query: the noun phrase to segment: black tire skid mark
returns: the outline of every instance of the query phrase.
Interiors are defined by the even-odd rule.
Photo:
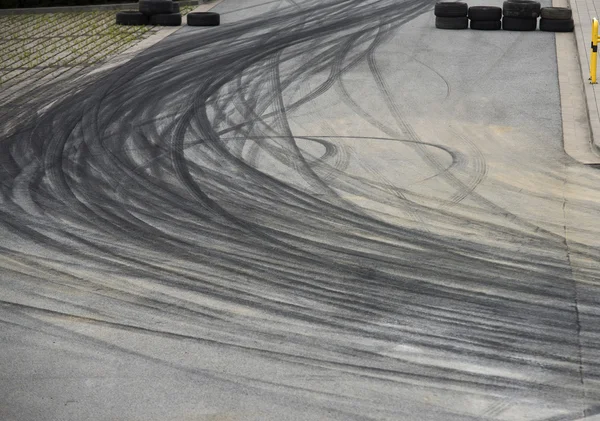
[[[423,66],[431,71],[439,77],[443,81],[446,86],[446,95],[440,103],[441,104],[448,100],[452,92],[450,84],[446,78],[438,71],[432,67],[428,65],[422,61],[416,58],[417,52],[424,52],[421,46],[423,42],[423,39],[428,35],[424,30],[421,35],[417,41],[414,45],[414,49],[412,54],[400,53],[407,56],[411,60]]]
[[[443,165],[438,162],[436,158],[426,153],[427,152],[417,145],[417,148],[421,153],[425,161],[430,163],[434,169],[438,170],[440,175],[458,190],[454,200],[463,200],[460,198],[469,196],[489,208],[492,212],[505,217],[511,222],[516,223],[533,232],[540,233],[549,237],[560,237],[559,235],[547,230],[542,229],[538,226],[523,219],[505,209],[500,207],[476,193],[458,179],[449,171],[443,171]],[[401,114],[397,108],[391,96],[383,78],[379,72],[374,59],[375,46],[369,57],[369,64],[376,80],[381,89],[383,95],[389,102],[388,108],[393,114],[401,129],[409,135],[411,139],[418,141],[418,136],[407,122],[403,120]],[[481,169],[476,179],[483,177],[483,169]],[[393,135],[398,136],[398,134]]]
[[[327,360],[321,360],[317,358],[304,356],[302,357],[284,352],[277,352],[273,350],[266,351],[256,347],[234,343],[229,343],[202,337],[171,332],[158,329],[126,324],[79,316],[83,320],[93,324],[104,325],[128,331],[150,334],[168,338],[177,338],[196,341],[210,345],[225,346],[259,354],[266,355],[271,359],[313,365],[325,368],[353,373],[366,378],[386,378],[391,383],[403,383],[408,385],[412,384],[411,380],[416,381],[427,379],[439,382],[437,387],[441,388],[451,386],[476,387],[481,386],[494,391],[502,391],[504,386],[520,392],[532,388],[541,388],[546,391],[552,390],[537,383],[524,380],[505,384],[501,378],[494,378],[492,383],[479,383],[475,375],[469,375],[459,370],[449,368],[444,370],[448,377],[442,379],[425,372],[416,370],[408,365],[403,370],[399,370],[386,367],[366,366],[355,365],[350,363]],[[30,314],[52,314],[58,316],[69,316],[69,314],[5,301],[0,301],[4,305],[28,310],[29,317],[36,317]],[[424,363],[423,368],[428,367]],[[458,375],[454,379],[453,374]]]
[[[190,321],[199,319],[218,320],[220,316],[216,314],[211,314],[200,309],[194,310],[189,308],[189,302],[185,303],[187,307],[181,303],[167,302],[165,295],[160,296],[160,299],[135,294],[123,288],[118,288],[109,287],[104,283],[83,280],[75,277],[72,282],[64,281],[60,282],[48,280],[46,282],[65,288],[94,296],[110,299],[112,303],[121,303],[138,308],[142,310],[152,311],[156,314],[168,314],[174,317],[182,318],[186,316]],[[45,294],[41,291],[35,290],[30,294],[75,308],[87,313],[91,311],[94,315],[108,319],[113,319],[112,315],[105,310],[91,310],[89,306],[75,304],[70,301]],[[49,266],[44,266],[41,270],[54,272],[65,280],[73,277],[67,271],[59,271]],[[51,259],[41,259],[36,255],[36,259],[25,259],[32,267],[37,267],[39,259],[46,262]],[[18,274],[28,276],[26,272],[14,272]],[[39,288],[39,284],[33,280],[32,284]],[[9,250],[5,256],[10,256]],[[62,262],[52,262],[53,264]]]
[[[272,74],[271,85],[277,93],[274,104],[276,112],[279,117],[275,119],[275,123],[278,127],[280,133],[284,135],[287,142],[290,154],[296,158],[295,170],[301,174],[305,181],[307,181],[315,193],[324,195],[329,200],[337,204],[341,207],[348,206],[348,203],[341,198],[338,193],[333,190],[321,179],[317,175],[308,163],[295,141],[294,137],[287,120],[287,113],[283,98],[283,93],[279,71],[279,54],[273,59],[272,66]]]
[[[362,256],[368,259],[370,256],[368,255],[364,256]],[[323,204],[319,203],[317,204],[321,205]],[[345,216],[348,217],[350,217],[350,215]],[[393,266],[395,267],[396,265],[394,264]],[[152,274],[149,275],[152,276]]]
[[[222,371],[216,372],[206,368],[193,368],[184,365],[179,362],[168,361],[163,357],[150,356],[148,352],[144,353],[111,343],[105,340],[98,339],[86,334],[74,332],[40,318],[36,314],[43,316],[69,317],[69,314],[7,303],[4,306],[13,306],[17,309],[12,311],[37,325],[41,325],[52,332],[53,336],[73,340],[78,343],[82,343],[107,350],[111,354],[122,356],[139,358],[204,379],[210,379],[235,385],[242,383],[258,389],[264,389],[268,387],[276,389],[277,394],[291,394],[296,395],[300,392],[307,393],[311,406],[317,397],[321,399],[325,397],[336,400],[339,404],[344,403],[355,403],[358,398],[354,397],[350,398],[340,393],[321,391],[317,393],[312,389],[296,386],[290,386],[277,382],[249,377],[227,375]],[[149,334],[169,338],[192,341],[199,341],[198,338],[188,335],[179,335],[168,332],[163,332],[152,329],[139,329],[134,326],[115,323],[109,323],[91,318],[81,320],[91,325],[95,325],[139,333]],[[375,379],[386,382],[391,385],[398,383],[412,387],[412,383],[389,378],[389,373],[383,371],[381,376],[378,372],[371,374],[361,374],[363,380]],[[374,418],[358,416],[353,412],[349,413],[337,408],[332,408],[325,406],[328,414],[339,413],[343,415],[345,419],[371,420]],[[363,404],[372,411],[382,412],[381,404],[366,400]],[[330,370],[353,373],[340,364],[340,368],[336,367],[326,367]],[[471,417],[461,413],[460,420],[481,420],[481,417]],[[457,420],[454,413],[437,410],[446,418],[452,416],[452,420]],[[289,361],[289,359],[268,355],[272,360]],[[292,360],[290,361],[297,365],[309,365],[300,361]],[[244,351],[248,352],[257,351],[252,348],[245,348]],[[27,314],[25,310],[36,311],[33,315]],[[211,341],[200,339],[200,341],[210,345]],[[392,416],[397,412],[388,410]],[[20,325],[24,328],[28,327]]]
[[[290,247],[289,243],[276,240],[276,236],[265,234],[265,229],[257,231],[258,227],[253,224],[238,219],[221,208],[204,193],[202,191],[191,177],[186,168],[189,163],[181,156],[183,152],[182,145],[183,134],[181,132],[175,139],[179,138],[178,144],[173,149],[172,159],[174,162],[178,176],[183,183],[189,188],[196,198],[206,205],[210,211],[215,213],[231,222],[250,230],[252,234],[264,239],[267,243],[272,242],[285,248]],[[220,154],[222,158],[227,158],[227,155],[219,141],[210,143],[216,151]],[[295,251],[305,255],[307,253],[300,248],[296,247],[292,247]],[[201,114],[200,110],[195,110],[194,115],[197,116]],[[209,132],[204,135],[208,139],[212,136]],[[206,127],[211,127],[206,118]],[[329,262],[335,266],[339,266],[334,262]],[[181,124],[180,127],[185,127]],[[309,260],[311,255],[309,254]]]
[[[342,181],[334,184],[336,189],[375,200],[383,204],[398,206],[398,194],[407,194],[421,199],[421,195],[393,185],[372,168],[366,165],[366,168],[377,177],[381,177],[382,182],[377,182],[372,179],[357,175],[349,175],[335,166],[329,167],[332,174],[329,178],[331,181],[339,179]],[[322,139],[349,139],[372,140],[400,143],[412,143],[403,139],[384,138],[372,137],[338,136],[334,135],[322,136],[313,136],[298,136],[298,138],[314,141],[318,141]],[[426,146],[432,147],[445,152],[452,157],[452,151],[437,145],[425,143]],[[352,147],[347,146],[343,148],[347,154],[351,152],[355,154],[358,161],[358,155]],[[375,188],[379,191],[377,195],[372,195],[368,188]],[[418,210],[430,214],[424,206]],[[350,162],[348,157],[344,162]],[[381,196],[387,192],[390,195]],[[361,166],[364,164],[359,161]]]
[[[288,106],[287,109],[291,111],[296,108],[301,106],[305,103],[313,99],[311,96],[303,98],[299,101]],[[365,28],[359,32],[354,35],[357,38],[373,30],[369,28]],[[316,90],[315,95],[323,92],[324,91],[320,91],[327,86],[331,79],[329,79],[327,83],[323,85]],[[360,57],[359,57],[351,63],[346,66],[346,69],[353,67],[356,63],[360,61]],[[228,132],[226,131],[224,132],[220,132],[220,134],[224,134]],[[290,78],[293,80],[294,75]],[[300,69],[297,73],[301,73]],[[324,44],[330,44],[331,42]]]
[[[418,144],[420,138],[409,123],[402,118],[401,113],[391,95],[388,87],[376,64],[375,55],[377,48],[380,44],[379,42],[370,52],[367,60],[374,79],[380,91],[388,109],[402,132],[394,135],[400,137],[406,136],[411,140],[415,142],[415,150],[421,157],[436,173],[445,179],[453,181],[450,184],[455,188],[462,190],[468,190],[450,174],[449,169],[434,156],[430,154],[427,150]],[[382,38],[381,42],[389,36],[388,34],[382,34]]]
[[[403,134],[392,129],[380,122],[367,112],[362,109],[351,97],[344,85],[342,77],[339,77],[336,85],[341,96],[346,105],[350,107],[356,114],[386,134],[393,138],[401,139],[404,138]],[[411,200],[399,189],[384,178],[380,174],[376,174],[387,186],[387,190],[391,192],[401,200],[405,206],[408,205],[413,207],[418,204]],[[368,48],[365,55],[368,58],[383,40],[384,36],[381,27],[375,36],[373,42]],[[408,213],[411,218],[423,225],[424,221],[419,214],[410,211],[409,208]],[[355,62],[352,67],[359,63]]]
[[[373,45],[369,52],[368,62],[375,79],[383,94],[383,96],[386,100],[388,108],[398,123],[403,133],[409,136],[409,139],[417,141],[419,140],[418,136],[414,131],[410,125],[401,118],[401,114],[392,99],[384,80],[379,72],[375,62],[374,55],[377,48],[383,40]],[[432,178],[440,175],[446,178],[457,162],[450,166],[445,168],[437,159],[429,154],[419,146],[417,144],[416,148],[425,159],[430,161],[436,173]],[[362,110],[361,115],[378,128],[391,136],[402,137],[401,133],[397,133],[392,129],[379,122],[366,112]],[[459,203],[473,191],[476,186],[467,186],[461,187],[450,199],[450,205]],[[347,101],[352,103],[355,110],[358,105],[352,99],[345,88],[341,85],[341,89]],[[476,179],[480,181],[484,177],[483,168],[477,172]],[[382,37],[387,37],[389,34],[381,34]],[[445,208],[444,203],[440,207]],[[475,168],[480,169],[479,165]]]
[[[311,101],[326,92],[331,87],[338,72],[336,71],[337,65],[332,70],[330,76],[326,82],[321,85],[310,94],[303,97],[297,102],[285,107],[289,110],[293,110]],[[301,68],[297,70],[285,81],[280,84],[284,87],[287,87],[305,72],[305,69],[314,69],[324,58],[317,55],[305,63]],[[265,117],[272,117],[272,112],[266,116],[260,119],[261,123],[265,122]],[[258,114],[262,114],[266,108],[266,106],[262,106],[259,110]],[[334,45],[330,50],[335,52],[336,48]],[[255,115],[252,121],[253,121],[259,118]],[[348,48],[351,48],[351,42],[348,43]],[[271,102],[266,101],[267,107]],[[221,131],[220,134],[229,133]],[[267,124],[267,128],[271,129],[271,127]],[[283,158],[279,158],[281,162]],[[316,40],[315,42],[312,44],[316,44]],[[297,85],[300,86],[299,82]],[[255,153],[257,152],[255,148]]]
[[[255,161],[260,148],[256,140],[261,138],[256,135],[265,135],[265,131],[251,131],[254,123],[259,122],[266,127],[268,131],[276,132],[266,121],[266,119],[260,117],[250,110],[257,108],[249,105],[244,97],[240,84],[238,84],[238,91],[242,92],[242,104],[249,113],[240,112],[244,116],[246,121],[253,117],[252,121],[253,123],[249,130],[244,132],[248,136],[253,136],[255,141],[249,154],[250,158],[249,163],[253,166],[257,166]],[[295,82],[296,86],[296,91],[303,85],[295,80],[304,72],[299,69],[291,76],[286,80],[280,83],[284,89],[290,86],[290,84]],[[322,85],[320,88],[310,95],[302,96],[302,102],[305,103],[326,92],[327,87]],[[323,59],[319,56],[312,56],[302,68],[310,68],[317,65]],[[281,162],[289,166],[289,162],[284,154],[276,153],[277,159]],[[258,108],[258,114],[262,115],[267,106],[271,104],[271,100],[265,102],[266,105]],[[317,46],[318,41],[314,41],[308,48],[310,50]],[[335,46],[330,49],[335,52]],[[273,154],[274,152],[272,148],[269,152]],[[295,109],[296,104],[292,104]],[[286,109],[290,109],[288,105]],[[272,116],[271,112],[268,116]],[[256,87],[259,89],[260,85]]]
[[[461,141],[468,149],[467,155],[471,158],[469,161],[465,160],[458,163],[455,168],[456,171],[462,171],[469,174],[469,180],[465,184],[465,189],[459,190],[450,198],[448,207],[453,207],[461,202],[472,193],[487,176],[487,167],[484,155],[474,142],[466,137],[459,134],[457,130],[450,128],[450,131],[454,137],[461,140]],[[467,171],[469,167],[473,167],[474,170],[473,175]]]

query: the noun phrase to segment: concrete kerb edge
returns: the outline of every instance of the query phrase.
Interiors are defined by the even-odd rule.
[[[82,76],[85,77],[93,74],[111,69],[121,65],[129,61],[139,54],[143,51],[149,48],[176,32],[180,30],[187,25],[187,20],[186,16],[182,16],[182,25],[178,27],[166,27],[159,29],[156,33],[134,45],[121,53],[113,57],[106,62]],[[200,4],[191,12],[206,12],[220,4],[223,0],[205,0],[200,2]]]
[[[594,86],[589,83],[589,79],[583,69],[589,69],[589,64],[587,54],[586,40],[582,29],[580,20],[574,16],[575,24],[574,36],[576,40],[577,51],[581,72],[581,81],[583,86],[583,90],[585,95],[587,112],[591,141],[591,146],[596,153],[600,153],[600,115],[599,115]],[[572,0],[565,0],[569,8],[573,10]],[[553,4],[557,1],[553,0]]]
[[[587,62],[588,58],[586,53],[581,24],[576,2],[572,8],[571,0],[552,0],[552,6],[559,7],[570,7],[573,11],[575,23],[575,33],[555,33],[555,45],[558,73],[563,142],[564,150],[570,157],[583,164],[590,165],[600,165],[600,150],[594,142],[594,133],[600,136],[600,116],[592,111],[597,109],[593,87],[588,83],[583,69],[589,68]]]
[[[7,15],[34,14],[56,13],[101,11],[120,10],[126,10],[138,7],[138,3],[121,3],[119,4],[98,5],[78,6],[50,7],[36,8],[0,9],[0,16]],[[179,0],[178,3],[183,6],[196,5],[210,2],[210,0]]]

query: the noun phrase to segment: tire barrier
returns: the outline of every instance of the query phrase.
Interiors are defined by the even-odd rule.
[[[497,30],[501,29],[502,8],[491,6],[473,6],[469,8],[468,14],[470,21],[470,28],[477,30]]]
[[[170,26],[181,26],[182,22],[182,16],[180,12],[180,6],[178,2],[170,0],[139,0],[138,7],[138,11],[125,11],[116,13],[116,23],[119,25],[147,25]],[[220,16],[218,13],[206,12],[194,12],[187,14],[187,20],[188,26],[216,26],[220,25]]]
[[[504,17],[516,18],[521,19],[536,19],[540,16],[541,6],[539,2],[531,0],[508,0],[503,2],[503,13]]]
[[[500,20],[494,21],[479,21],[471,20],[470,23],[470,28],[476,30],[500,30],[502,26]]]
[[[120,25],[146,25],[150,22],[148,16],[140,12],[132,11],[123,11],[117,13],[116,18],[116,23]]]
[[[531,0],[508,0],[503,2],[503,10],[502,29],[509,31],[535,31],[537,28],[537,20],[541,12],[541,5],[539,2]]]
[[[182,22],[182,17],[180,13],[168,13],[166,14],[157,14],[150,16],[150,25],[169,26],[181,26]]]
[[[522,18],[516,17],[504,16],[502,22],[502,29],[510,31],[535,31],[537,28],[537,18]]]
[[[220,25],[220,16],[218,13],[208,12],[192,12],[187,15],[187,22],[189,26],[216,26]]]
[[[139,0],[139,11],[144,14],[151,17],[151,16],[161,14],[169,14],[173,13],[173,0]]]
[[[572,18],[572,13],[571,9],[560,7],[547,7],[541,9],[541,18],[539,27],[541,31],[556,32],[573,32],[574,28],[574,21]]]
[[[538,23],[540,17],[539,30],[549,32],[573,32],[574,26],[571,9],[562,7],[549,7],[541,8],[541,4],[534,0],[505,0],[502,7],[490,6],[474,6],[470,7],[464,2],[437,2],[434,7],[435,27],[441,29],[465,29],[469,27],[474,30],[498,30],[502,29],[508,31],[536,31]]]
[[[467,17],[468,11],[468,4],[461,2],[439,2],[435,4],[434,11],[435,17],[442,17],[446,18],[453,17]]]
[[[434,7],[435,21],[435,26],[439,29],[467,29],[469,24],[468,17],[468,4],[461,2],[437,2]]]

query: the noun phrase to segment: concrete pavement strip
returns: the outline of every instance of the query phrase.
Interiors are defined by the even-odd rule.
[[[591,19],[598,16],[600,0],[554,0],[553,6],[571,7],[575,24],[574,35],[567,33],[557,33],[556,37],[562,114],[565,151],[573,158],[585,164],[600,164],[600,86],[589,84],[589,47],[591,40]],[[578,63],[574,62],[575,52],[578,56]]]
[[[581,82],[582,72],[578,58],[577,43],[572,33],[555,33],[561,107],[564,148],[566,153],[578,161],[585,164],[600,164],[600,155],[592,143],[592,134],[590,123],[592,115],[588,116],[588,105],[586,101],[586,86]],[[553,7],[568,7],[568,0],[553,0]]]

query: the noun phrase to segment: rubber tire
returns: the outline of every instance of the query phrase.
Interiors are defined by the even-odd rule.
[[[220,25],[220,16],[218,13],[210,12],[192,12],[187,14],[187,24],[190,26],[216,26]]]
[[[540,19],[540,30],[548,32],[574,32],[574,19],[561,19],[563,20],[555,19]]]
[[[499,30],[503,27],[500,20],[489,21],[485,21],[471,20],[470,23],[470,28],[474,30]]]
[[[493,6],[473,6],[468,9],[468,17],[473,21],[499,21],[502,17],[502,8]]]
[[[168,14],[173,13],[173,2],[170,0],[139,0],[139,11],[144,14],[149,16],[161,14]]]
[[[180,13],[171,13],[167,14],[157,14],[150,17],[150,25],[169,26],[181,26],[182,22],[182,17]]]
[[[512,31],[535,31],[537,26],[537,18],[531,18],[525,19],[521,18],[507,17],[505,16],[502,21],[502,29]]]
[[[572,10],[568,8],[558,7],[546,7],[541,9],[540,15],[542,19],[553,20],[565,20],[572,19]]]
[[[173,2],[172,13],[180,13],[180,7],[179,3],[175,2]]]
[[[508,0],[503,2],[503,15],[507,17],[518,18],[539,18],[541,11],[541,7],[540,3],[536,1],[526,0]]]
[[[146,25],[150,22],[148,16],[136,11],[123,11],[116,14],[116,24],[121,25]]]
[[[434,13],[436,17],[466,17],[468,13],[468,4],[461,2],[436,2],[434,9]]]
[[[436,17],[435,26],[439,29],[468,29],[468,17]]]

